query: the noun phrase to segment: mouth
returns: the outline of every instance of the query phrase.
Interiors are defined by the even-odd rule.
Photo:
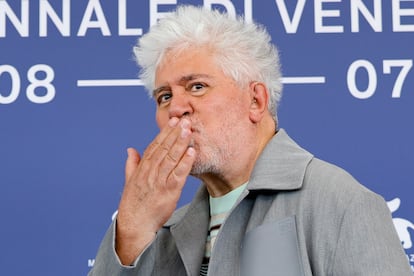
[[[190,142],[190,145],[189,143],[188,148],[192,148],[195,149],[194,144]]]

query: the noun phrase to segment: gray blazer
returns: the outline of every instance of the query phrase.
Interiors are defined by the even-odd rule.
[[[346,172],[339,168],[315,158],[308,152],[301,148],[281,129],[269,143],[257,161],[247,187],[237,202],[223,225],[217,238],[210,262],[208,275],[219,276],[244,275],[249,276],[271,275],[292,276],[299,275],[406,276],[413,275],[393,225],[390,213],[385,202],[381,197],[362,186]],[[132,266],[122,266],[114,250],[115,224],[111,225],[100,247],[94,266],[89,275],[93,276],[116,275],[175,275],[198,275],[203,257],[209,220],[209,204],[207,191],[202,185],[191,203],[175,212],[171,218],[157,234],[155,239]]]

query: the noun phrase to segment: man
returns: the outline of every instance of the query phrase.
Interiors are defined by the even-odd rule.
[[[412,275],[384,200],[358,183],[348,174],[341,169],[317,159],[296,144],[283,129],[278,129],[276,112],[281,93],[281,88],[278,55],[267,32],[259,26],[230,18],[226,15],[194,7],[180,7],[175,13],[162,20],[141,38],[135,52],[143,71],[141,77],[157,103],[156,119],[161,131],[141,157],[134,149],[129,149],[126,164],[126,181],[117,217],[103,240],[91,275],[337,275]],[[175,211],[186,177],[190,174],[199,178],[203,184],[191,204]]]

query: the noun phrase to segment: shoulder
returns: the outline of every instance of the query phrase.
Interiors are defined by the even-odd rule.
[[[314,157],[308,165],[304,179],[304,189],[314,189],[320,192],[325,191],[325,193],[336,194],[346,198],[354,198],[357,194],[366,195],[374,195],[375,193],[363,185],[348,172],[342,168]]]
[[[309,164],[305,174],[302,189],[303,197],[306,203],[305,205],[314,210],[314,216],[318,216],[320,220],[330,219],[333,222],[340,223],[345,215],[357,213],[368,213],[375,210],[383,212],[387,211],[385,200],[378,194],[372,191],[357,181],[350,173],[339,167],[330,163],[314,158]],[[316,215],[321,213],[322,216]]]

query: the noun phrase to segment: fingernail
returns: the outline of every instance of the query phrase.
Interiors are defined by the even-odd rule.
[[[175,127],[179,121],[180,120],[176,117],[174,117],[170,119],[168,123],[169,126],[171,127]]]
[[[190,156],[194,156],[195,155],[195,151],[193,147],[188,147],[187,152],[188,155]]]
[[[182,128],[188,129],[190,125],[190,124],[189,120],[185,119],[183,119],[182,118],[181,123]]]
[[[183,128],[181,131],[181,137],[184,138],[188,137],[190,135],[191,131],[187,128]]]

